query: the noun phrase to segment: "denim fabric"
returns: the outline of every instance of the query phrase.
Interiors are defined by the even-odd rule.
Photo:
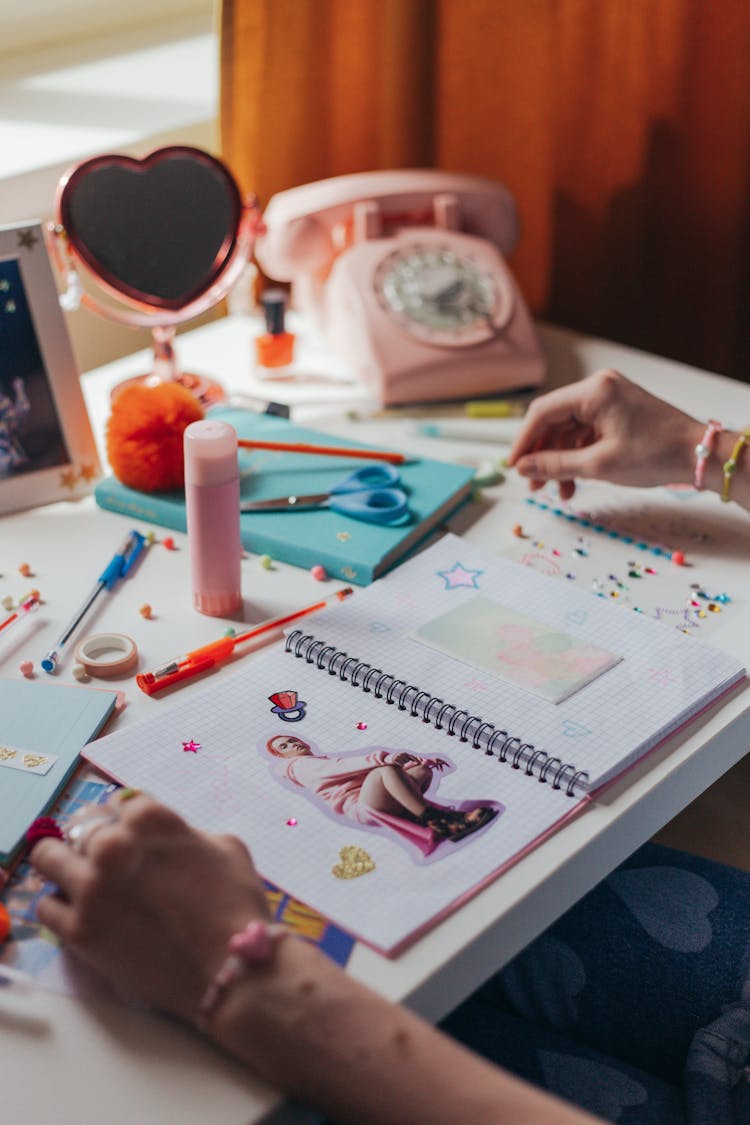
[[[666,848],[651,844],[640,849],[446,1020],[443,1028],[497,1063],[608,1120],[630,1125],[686,1123],[690,1125],[750,1125],[750,874]]]

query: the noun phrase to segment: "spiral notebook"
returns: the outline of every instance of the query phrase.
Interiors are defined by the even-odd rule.
[[[283,643],[215,676],[210,684],[155,702],[154,718],[94,742],[86,754],[97,766],[124,783],[144,788],[205,829],[235,832],[247,842],[261,873],[371,946],[392,955],[586,807],[595,792],[744,679],[744,668],[729,655],[635,613],[628,614],[585,591],[564,585],[508,560],[483,555],[461,538],[447,536],[379,581],[288,633]]]

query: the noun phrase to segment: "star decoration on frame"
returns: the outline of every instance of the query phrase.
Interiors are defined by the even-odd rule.
[[[445,589],[450,589],[462,587],[467,587],[479,589],[479,584],[478,579],[483,574],[483,570],[473,570],[465,568],[460,562],[456,562],[450,570],[436,572],[445,581]]]
[[[18,246],[32,251],[39,240],[35,232],[30,229],[23,230],[18,233]]]
[[[60,486],[71,492],[75,491],[76,483],[76,473],[74,469],[68,469],[60,473]]]
[[[196,754],[201,747],[200,743],[192,739],[187,741],[182,741],[182,746],[183,752]]]
[[[91,464],[85,464],[80,467],[78,476],[80,480],[84,481],[85,483],[89,483],[97,477],[98,473],[96,466]]]

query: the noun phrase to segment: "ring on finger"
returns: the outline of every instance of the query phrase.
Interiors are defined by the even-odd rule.
[[[116,823],[117,817],[110,815],[98,815],[84,819],[65,829],[65,839],[75,852],[83,854],[86,841],[94,832],[103,827]]]

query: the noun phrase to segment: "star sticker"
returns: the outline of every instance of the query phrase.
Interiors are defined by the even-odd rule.
[[[95,479],[98,474],[97,471],[96,466],[92,465],[81,465],[79,472],[79,479],[87,483],[88,483]]]
[[[68,469],[60,473],[60,486],[67,489],[72,492],[75,490],[76,482],[76,473],[74,469]]]
[[[31,251],[39,240],[38,237],[33,230],[27,229],[18,233],[18,246],[23,247]]]
[[[196,741],[191,739],[191,740],[182,742],[183,752],[188,753],[192,753],[196,754],[201,747],[200,743]]]
[[[445,589],[451,589],[461,587],[470,587],[478,589],[479,585],[478,578],[484,572],[481,570],[471,570],[464,567],[460,562],[456,562],[450,570],[437,572],[438,576],[444,579],[445,583]]]

